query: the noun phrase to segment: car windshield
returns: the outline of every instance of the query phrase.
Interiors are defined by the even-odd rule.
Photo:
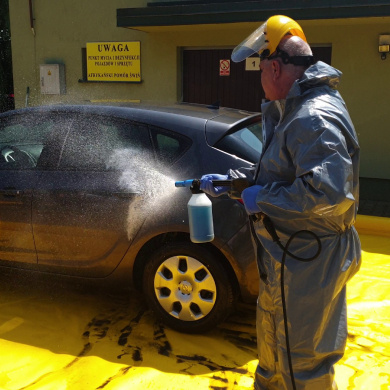
[[[262,150],[262,123],[260,121],[239,129],[232,133],[230,133],[224,137],[215,144],[215,147],[228,153],[236,155],[238,157],[253,163],[258,163]]]

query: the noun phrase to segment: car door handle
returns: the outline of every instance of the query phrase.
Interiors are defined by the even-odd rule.
[[[5,188],[0,190],[0,194],[4,197],[15,197],[23,195],[24,192],[22,190],[18,190],[15,188],[9,187],[11,188]]]

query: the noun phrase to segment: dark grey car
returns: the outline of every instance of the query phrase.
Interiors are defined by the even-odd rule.
[[[193,105],[179,104],[168,107],[63,106],[35,107],[0,114],[0,265],[87,278],[114,278],[133,285],[142,291],[150,308],[166,323],[173,328],[185,332],[200,332],[210,329],[226,318],[238,298],[246,302],[255,300],[258,290],[258,277],[246,214],[242,204],[225,196],[212,199],[215,231],[215,241],[205,244],[191,244],[188,230],[187,203],[191,195],[187,188],[175,188],[174,181],[201,177],[205,173],[225,173],[228,169],[252,165],[258,160],[261,149],[261,116],[257,114],[228,109],[216,109]]]

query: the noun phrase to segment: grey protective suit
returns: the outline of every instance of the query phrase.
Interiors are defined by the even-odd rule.
[[[264,146],[256,175],[256,184],[263,186],[257,196],[256,200],[262,212],[270,217],[284,246],[292,234],[303,229],[310,230],[320,238],[322,249],[319,257],[310,262],[301,262],[287,256],[285,265],[284,288],[286,300],[289,337],[296,388],[318,390],[332,389],[334,378],[334,365],[343,355],[347,339],[346,283],[359,270],[361,255],[360,241],[354,226],[358,203],[359,147],[356,134],[343,99],[336,90],[342,73],[321,61],[307,69],[301,79],[295,81],[285,101],[272,101],[262,105]],[[258,263],[261,272],[266,274],[266,282],[261,282],[257,311],[257,334],[259,363],[256,371],[255,384],[256,389],[292,389],[287,357],[280,284],[282,249],[274,243],[262,224],[259,220],[254,225],[254,230],[261,244],[258,253]],[[318,244],[312,236],[300,234],[292,242],[288,250],[299,257],[311,257],[317,250]]]

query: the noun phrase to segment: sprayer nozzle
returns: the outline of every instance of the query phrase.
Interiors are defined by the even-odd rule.
[[[175,187],[188,187],[188,188],[192,186],[194,179],[189,179],[191,180],[177,181],[175,183]]]

